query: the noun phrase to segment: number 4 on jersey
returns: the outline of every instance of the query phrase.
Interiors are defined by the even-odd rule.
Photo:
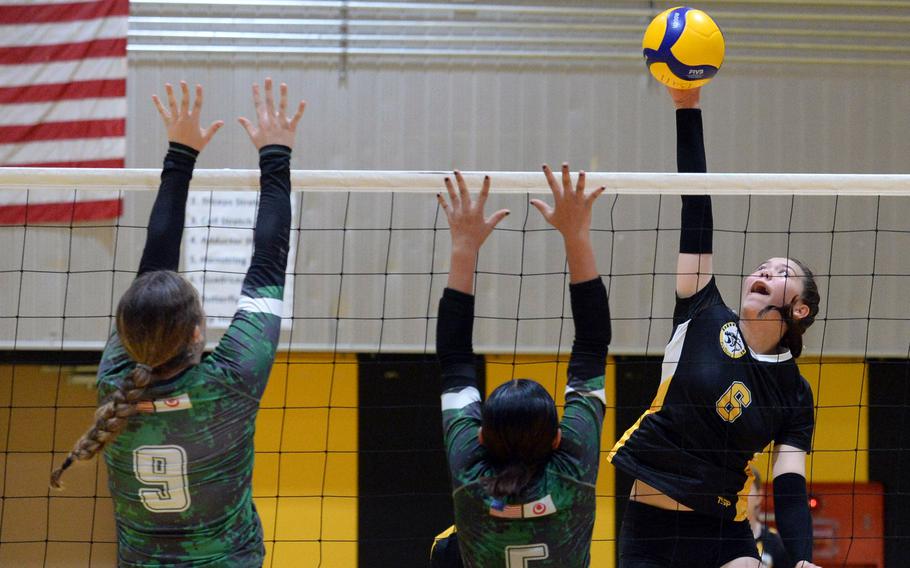
[[[515,546],[508,546],[505,551],[506,563],[506,568],[529,568],[531,560],[540,560],[547,559],[549,555],[547,544],[531,544],[533,545]]]

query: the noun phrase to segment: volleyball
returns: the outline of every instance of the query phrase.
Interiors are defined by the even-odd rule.
[[[723,60],[725,47],[722,32],[710,16],[703,11],[687,7],[675,7],[662,12],[654,18],[645,31],[642,46],[647,65],[652,75],[663,84],[676,89],[689,89],[699,87],[711,80],[717,72]]]

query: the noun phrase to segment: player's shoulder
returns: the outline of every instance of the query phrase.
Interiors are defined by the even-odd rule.
[[[196,390],[217,391],[223,388],[224,379],[232,372],[230,361],[208,355],[202,361],[187,372],[184,387],[190,390]]]
[[[593,485],[585,481],[585,477],[595,476],[599,466],[599,462],[584,463],[574,456],[564,451],[557,450],[551,456],[545,467],[546,486],[556,492],[572,492],[589,487],[593,489]]]
[[[794,371],[794,388],[792,388],[792,395],[796,400],[798,406],[801,402],[802,404],[812,406],[814,397],[810,383],[796,368]]]
[[[787,385],[791,391],[803,397],[807,393],[811,394],[811,386],[809,382],[800,370],[796,360],[791,358],[777,366],[780,368],[779,375],[786,380]]]
[[[713,300],[701,301],[699,306],[688,309],[686,315],[693,325],[701,327],[709,327],[712,329],[730,323],[738,326],[739,318],[735,311],[725,304],[719,296]]]
[[[122,377],[126,375],[126,372],[122,370],[118,372],[113,372],[109,371],[101,373],[97,376],[96,386],[99,398],[103,398],[115,390],[119,388],[122,381]]]
[[[690,296],[682,297],[677,295],[676,300],[678,308],[686,308],[700,310],[718,304],[725,304],[722,295],[716,283],[716,280],[713,276],[705,285]]]

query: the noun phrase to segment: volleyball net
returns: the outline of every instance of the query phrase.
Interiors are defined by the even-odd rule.
[[[258,417],[254,492],[269,552],[266,566],[362,566],[423,565],[432,537],[452,520],[438,405],[439,385],[434,357],[436,307],[447,278],[450,242],[447,223],[434,195],[444,189],[442,172],[295,172],[291,247],[279,354]],[[883,514],[903,502],[903,438],[892,425],[910,416],[910,397],[903,385],[910,379],[910,302],[906,291],[910,276],[910,177],[854,175],[590,174],[587,186],[608,188],[595,205],[592,234],[598,265],[609,290],[613,324],[603,445],[604,453],[649,403],[656,389],[660,359],[672,328],[680,194],[714,194],[714,267],[718,285],[730,307],[738,307],[742,277],[770,256],[797,257],[815,271],[821,292],[820,314],[806,335],[800,367],[816,394],[816,433],[808,473],[811,493],[816,496],[816,560],[833,563],[873,557],[910,536],[898,534],[903,512]],[[100,459],[71,470],[63,493],[48,491],[47,476],[90,422],[95,408],[94,373],[120,296],[135,276],[160,171],[0,169],[0,462],[3,468],[0,565],[111,566],[116,562],[113,514]],[[532,197],[551,198],[542,173],[493,172],[488,212],[505,207],[512,211],[485,244],[477,263],[475,349],[482,356],[486,391],[516,376],[536,378],[561,400],[573,331],[563,240],[528,203]],[[191,185],[180,270],[198,287],[205,303],[210,347],[217,341],[234,312],[251,254],[259,171],[197,170]],[[604,461],[598,485],[598,518],[592,551],[595,566],[612,566],[627,481]],[[469,187],[479,190],[482,174],[467,174]],[[113,207],[110,214],[84,213],[103,204]],[[767,455],[756,461],[768,480]]]

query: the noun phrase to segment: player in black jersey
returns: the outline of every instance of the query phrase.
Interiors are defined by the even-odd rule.
[[[599,462],[599,443],[605,409],[604,374],[611,329],[606,291],[597,270],[589,233],[592,205],[604,188],[585,194],[585,175],[581,173],[573,189],[568,168],[564,165],[560,184],[546,166],[544,170],[556,203],[552,208],[541,200],[531,200],[547,221],[563,235],[569,267],[571,304],[575,326],[575,339],[569,363],[564,415],[560,422],[553,399],[538,382],[521,378],[498,386],[483,405],[476,383],[475,357],[472,346],[475,263],[482,244],[507,211],[502,209],[485,219],[483,209],[491,183],[486,177],[478,199],[473,202],[461,174],[455,173],[458,191],[447,177],[448,202],[441,194],[438,199],[448,218],[452,239],[451,262],[448,284],[438,307],[437,350],[443,373],[442,409],[445,444],[452,479],[457,540],[464,566],[484,568],[579,568],[589,566],[595,507],[595,486]],[[449,562],[458,562],[451,539],[436,549],[438,563],[443,549],[447,550]]]
[[[710,196],[683,196],[673,333],[665,353],[660,386],[651,406],[617,442],[607,458],[635,479],[620,536],[621,567],[758,567],[759,557],[746,515],[747,497],[752,481],[749,462],[772,441],[776,522],[791,557],[799,568],[812,568],[812,532],[805,481],[805,456],[810,449],[814,421],[812,392],[793,361],[802,351],[802,335],[818,313],[819,294],[811,271],[793,258],[770,258],[744,279],[739,317],[723,302],[712,275],[712,220]],[[676,107],[678,168],[680,172],[706,172],[699,90],[670,91]]]
[[[259,124],[240,118],[260,156],[261,187],[251,263],[244,279],[236,313],[226,333],[211,354],[203,358],[205,314],[194,287],[177,272],[187,196],[196,158],[221,125],[221,121],[204,130],[199,127],[203,90],[197,85],[195,104],[191,110],[188,86],[182,81],[182,104],[178,107],[171,85],[166,85],[168,106],[153,98],[165,124],[170,143],[161,176],[161,183],[149,220],[148,234],[137,277],[117,304],[116,329],[106,344],[98,374],[98,407],[95,424],[85,433],[60,467],[52,473],[51,485],[58,487],[62,473],[76,460],[87,460],[104,450],[118,536],[118,567],[207,567],[259,568],[265,555],[261,524],[252,499],[253,443],[257,410],[268,380],[278,343],[291,220],[290,191],[290,159],[296,128],[305,107],[301,102],[294,117],[286,117],[287,89],[282,83],[279,109],[275,110],[271,79],[266,79],[264,102],[256,84],[252,90]]]

